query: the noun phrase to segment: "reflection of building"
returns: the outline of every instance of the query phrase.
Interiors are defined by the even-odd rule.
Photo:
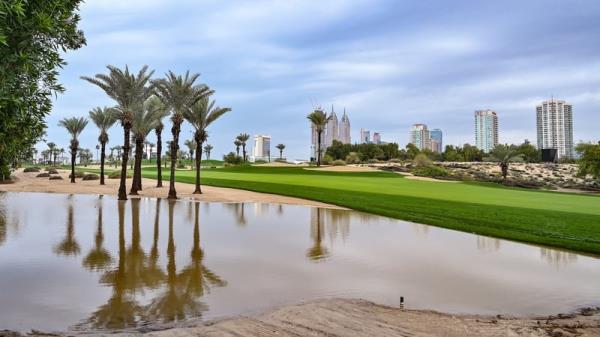
[[[479,251],[490,252],[498,251],[500,249],[501,245],[501,241],[498,239],[482,236],[477,236],[477,248]]]
[[[577,261],[577,254],[562,251],[546,248],[540,248],[540,254],[542,258],[557,267],[563,266]]]
[[[537,140],[539,149],[557,149],[558,158],[564,157],[569,158],[573,158],[573,131],[572,106],[563,100],[558,100],[553,99],[543,102],[536,107],[537,117]]]
[[[496,112],[488,109],[489,110],[479,110],[475,111],[475,144],[477,148],[487,153],[489,153],[498,143],[498,117]]]
[[[255,135],[254,138],[254,145],[252,151],[252,160],[263,160],[270,161],[270,147],[271,137],[267,135]]]
[[[431,150],[432,152],[441,153],[443,152],[443,134],[441,129],[434,129],[429,132],[430,138],[430,142]]]
[[[420,150],[431,149],[430,137],[429,132],[427,128],[427,125],[423,124],[415,124],[410,128],[409,142],[416,146]]]

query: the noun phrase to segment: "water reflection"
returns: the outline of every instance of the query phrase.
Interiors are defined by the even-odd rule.
[[[309,248],[306,254],[309,259],[314,262],[318,262],[325,259],[329,256],[329,252],[327,248],[322,245],[322,242],[324,234],[324,210],[320,208],[311,208],[310,235],[313,242],[313,246]]]
[[[59,243],[55,246],[54,251],[56,255],[75,256],[80,253],[80,246],[76,239],[75,235],[74,220],[74,216],[73,201],[71,196],[69,199],[67,210],[67,218],[66,233],[64,239]]]
[[[225,207],[231,210],[234,214],[237,225],[242,227],[247,225],[247,220],[245,214],[245,203],[224,203]]]
[[[489,237],[479,236],[479,234],[476,238],[477,245],[477,249],[480,251],[485,252],[495,252],[501,249],[501,241],[498,239]]]
[[[102,209],[103,203],[102,196],[100,196],[98,202],[98,206],[97,229],[94,238],[95,245],[85,257],[82,263],[84,267],[88,270],[97,272],[102,271],[108,268],[111,264],[113,259],[111,255],[108,250],[104,248],[103,219],[103,213]]]
[[[551,264],[557,268],[571,264],[577,262],[577,254],[569,252],[557,250],[550,249],[541,247],[540,250],[540,256]]]

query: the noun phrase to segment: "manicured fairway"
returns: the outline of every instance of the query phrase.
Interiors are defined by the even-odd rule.
[[[445,183],[410,180],[394,173],[380,172],[331,172],[307,170],[297,167],[234,167],[236,168],[202,169],[202,185],[228,187],[300,197],[334,204],[358,210],[411,221],[508,239],[565,248],[589,253],[600,254],[600,196],[595,196],[506,188],[495,185],[468,183]],[[178,171],[176,179],[181,182],[194,183],[194,171]],[[155,170],[148,166],[143,173],[144,177],[155,178]]]

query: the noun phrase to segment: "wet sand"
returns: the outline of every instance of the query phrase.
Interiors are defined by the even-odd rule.
[[[98,180],[84,181],[80,178],[76,178],[76,183],[70,183],[69,175],[71,171],[59,170],[59,174],[64,180],[49,180],[49,178],[36,177],[37,173],[26,173],[20,170],[13,174],[15,183],[0,185],[0,191],[17,192],[36,192],[53,193],[118,195],[119,179],[105,179],[105,185],[100,185]],[[244,202],[277,203],[339,209],[345,209],[338,206],[304,199],[228,188],[223,188],[208,186],[202,186],[203,194],[192,194],[195,188],[194,184],[176,183],[176,187],[179,198],[195,198],[203,201],[214,202]],[[163,187],[156,188],[156,180],[142,179],[143,191],[136,197],[155,197],[166,198],[168,194],[169,180],[163,181]],[[131,186],[131,179],[127,179],[127,189],[128,193]]]

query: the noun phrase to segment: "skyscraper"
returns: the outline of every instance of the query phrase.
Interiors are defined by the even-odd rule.
[[[339,140],[338,119],[332,105],[332,109],[330,114],[328,120],[325,132],[325,142],[324,146],[327,147],[331,146],[334,140]]]
[[[345,110],[344,108],[344,112],[339,126],[339,139],[342,143],[346,144],[350,144],[351,142],[351,133],[350,122]]]
[[[430,135],[426,124],[414,124],[410,130],[409,138],[409,142],[416,146],[420,150],[431,149]]]
[[[366,144],[370,143],[370,131],[362,128],[360,130],[360,143],[366,143]]]
[[[443,133],[441,129],[434,129],[429,132],[430,135],[431,149],[433,152],[442,153],[443,151]]]
[[[485,110],[476,110],[474,115],[475,117],[475,144],[477,148],[487,153],[489,153],[498,143],[498,117],[496,112],[492,110],[487,109]]]
[[[537,137],[538,149],[557,149],[558,158],[573,158],[573,125],[572,106],[565,101],[553,99],[544,101],[536,107],[537,117]]]
[[[252,154],[253,160],[270,160],[270,146],[271,136],[265,135],[254,135],[254,145],[252,150]]]
[[[373,138],[372,142],[375,144],[381,144],[381,137],[380,133],[376,132],[373,133]]]

